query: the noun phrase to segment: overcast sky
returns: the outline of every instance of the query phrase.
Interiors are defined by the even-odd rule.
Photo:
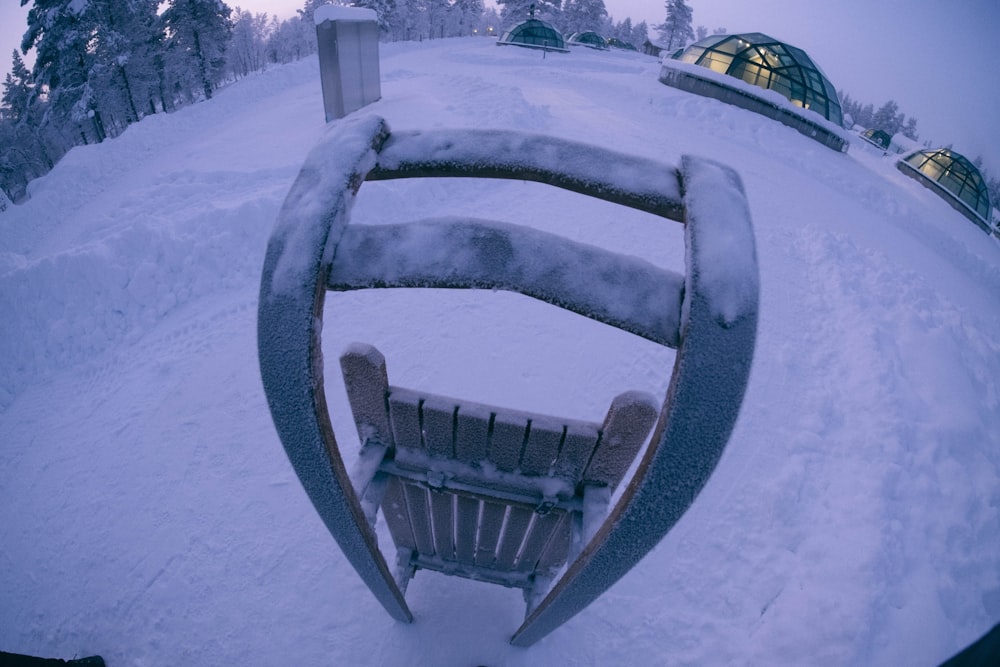
[[[981,154],[994,177],[1000,175],[1000,131],[995,120],[1000,114],[1000,76],[994,55],[1000,36],[1000,0],[833,0],[823,3],[812,0],[689,0],[694,12],[694,25],[710,29],[726,28],[728,32],[761,32],[804,49],[826,73],[837,89],[847,91],[853,98],[879,106],[889,99],[895,100],[904,114],[917,117],[921,140],[931,139],[937,147],[949,144],[972,160]],[[12,50],[18,47],[24,31],[27,8],[18,7],[19,0],[0,0],[0,78],[9,70]],[[663,0],[605,0],[609,12],[617,22],[631,16],[634,23],[644,20],[651,26],[663,20],[665,12]],[[232,0],[229,5],[288,18],[304,0]]]

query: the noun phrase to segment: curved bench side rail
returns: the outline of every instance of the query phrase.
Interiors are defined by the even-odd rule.
[[[666,400],[648,447],[636,473],[600,530],[527,618],[511,640],[514,645],[530,646],[574,616],[620,579],[655,547],[688,509],[713,472],[735,424],[749,376],[756,337],[759,283],[754,240],[749,211],[739,176],[726,166],[685,156],[681,167],[686,209],[687,278],[681,339]]]
[[[382,555],[347,474],[331,427],[324,392],[320,325],[326,288],[325,279],[332,251],[347,221],[353,198],[375,160],[375,153],[389,133],[382,119],[368,118],[362,123],[335,125],[308,157],[284,203],[266,252],[258,306],[258,353],[262,379],[273,421],[290,461],[315,508],[349,561],[389,614],[397,620],[409,622],[413,617]]]

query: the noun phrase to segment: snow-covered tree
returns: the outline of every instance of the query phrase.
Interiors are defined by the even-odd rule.
[[[496,4],[500,7],[500,16],[504,29],[528,19],[531,16],[552,23],[560,24],[562,0],[497,0]]]
[[[305,17],[304,12],[279,23],[276,17],[272,18],[267,45],[268,58],[271,62],[280,63],[286,63],[303,58],[316,52],[316,35],[313,20]]]
[[[231,9],[221,0],[167,0],[167,9],[162,13],[168,37],[167,46],[171,56],[171,62],[181,85],[189,89],[198,88],[206,98],[211,98],[213,89],[220,83],[225,72],[225,51],[228,44],[232,26],[230,21]]]
[[[0,118],[17,123],[27,119],[31,108],[36,98],[35,90],[30,73],[23,61],[19,52],[15,49],[12,54],[12,65],[11,70],[6,76],[3,85],[3,92],[0,98]]]
[[[603,0],[565,0],[563,6],[561,27],[566,34],[590,30],[597,30],[606,22],[608,14]]]
[[[915,141],[919,140],[919,135],[916,128],[917,124],[917,118],[910,116],[901,130],[903,135],[910,139]]]
[[[93,58],[88,75],[88,82],[95,95],[96,103],[107,123],[113,123],[119,132],[129,124],[138,120],[148,112],[156,112],[153,100],[157,96],[163,33],[157,16],[158,0],[89,0],[85,12],[91,30],[89,48]]]
[[[84,123],[82,131],[91,133],[90,138],[100,141],[104,135],[101,118],[88,87],[88,75],[94,60],[90,47],[92,28],[85,13],[86,4],[72,0],[35,0],[27,15],[27,29],[20,44],[22,53],[35,49],[35,61],[32,71],[32,80],[48,101],[47,113],[42,123],[75,123],[78,119]]]
[[[473,31],[479,28],[485,9],[485,5],[484,0],[454,0],[451,6],[451,11],[453,18],[453,31],[452,36],[468,36],[473,34]]]
[[[245,76],[252,72],[262,71],[266,66],[267,58],[267,44],[270,36],[271,24],[266,13],[253,14],[236,6],[233,14],[235,18],[233,24],[231,41],[227,50],[227,60],[231,73],[237,78]]]
[[[641,48],[641,45],[645,43],[649,38],[647,21],[642,21],[633,27],[632,34],[632,38],[628,42],[636,46]]]
[[[893,100],[889,100],[878,109],[875,113],[872,120],[872,127],[882,130],[890,135],[894,135],[902,129],[904,120],[904,114],[899,113],[898,104]]]
[[[669,51],[685,46],[693,41],[695,36],[692,26],[693,10],[684,0],[666,0],[665,6],[666,10],[665,22],[655,27],[659,33],[662,44]]]

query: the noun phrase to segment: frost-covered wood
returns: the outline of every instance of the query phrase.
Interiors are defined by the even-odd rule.
[[[668,164],[553,137],[501,130],[437,130],[394,133],[385,143],[380,153],[377,165],[367,177],[371,180],[433,176],[452,177],[506,178],[540,182],[676,220],[683,220],[682,196],[676,168]]]
[[[401,592],[417,567],[525,588],[529,614],[511,642],[529,646],[587,606],[629,571],[678,521],[709,478],[733,429],[749,374],[755,340],[759,286],[751,221],[739,176],[720,164],[685,156],[680,169],[564,140],[515,133],[468,130],[391,135],[381,118],[361,117],[336,123],[308,159],[285,201],[264,262],[258,321],[261,373],[276,427],[290,459],[316,509],[363,580],[395,619],[411,619]],[[376,388],[351,402],[362,408],[357,430],[364,443],[354,483],[347,474],[325,407],[320,342],[325,291],[387,286],[501,288],[524,293],[678,348],[670,386],[658,412],[648,400],[627,395],[601,426],[505,410],[387,386],[376,354],[360,346],[352,349]],[[534,180],[684,222],[687,255],[684,279],[644,263],[510,225],[451,220],[355,229],[346,226],[354,194],[365,180],[415,176],[495,177]],[[594,489],[616,485],[646,436],[639,424],[657,416],[656,429],[635,474],[606,520],[597,525],[606,496]],[[379,500],[399,555],[395,576],[377,547],[367,511]],[[370,457],[381,451],[383,458],[373,475]],[[565,564],[565,573],[549,585],[551,576]],[[378,416],[380,391],[387,416]]]
[[[668,346],[678,346],[684,277],[631,256],[624,256],[533,229],[506,223],[457,220],[428,220],[389,225],[349,225],[338,244],[338,259],[331,268],[327,287],[336,291],[375,287],[417,287],[497,289],[513,291],[544,301]]]
[[[722,453],[738,415],[749,375],[755,343],[758,307],[758,276],[751,224],[739,177],[730,169],[710,161],[685,156],[681,168],[686,206],[687,281],[681,339],[667,396],[650,443],[635,474],[605,522],[515,634],[511,643],[529,646],[576,615],[622,577],[658,543],[684,514],[709,478]],[[734,244],[732,239],[741,239],[746,245]]]

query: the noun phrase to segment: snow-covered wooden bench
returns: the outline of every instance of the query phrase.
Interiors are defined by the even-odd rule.
[[[403,590],[416,569],[425,569],[524,589],[529,608],[573,551],[579,551],[605,517],[608,502],[649,433],[660,407],[649,393],[626,392],[616,397],[602,423],[574,421],[497,407],[389,386],[385,358],[371,345],[354,344],[340,357],[344,381],[362,445],[359,463],[350,477],[373,526],[380,506],[398,552],[397,582]]]
[[[525,621],[511,639],[517,645],[531,645],[583,609],[629,571],[675,525],[709,479],[735,425],[752,363],[758,308],[758,276],[751,221],[739,176],[719,163],[685,156],[678,167],[561,139],[506,131],[465,130],[391,133],[382,118],[365,116],[336,122],[310,154],[285,201],[266,253],[259,300],[258,345],[262,378],[274,424],[288,456],[316,510],[362,579],[390,615],[403,622],[413,619],[403,593],[414,568],[433,569],[526,589],[528,605]],[[353,345],[342,362],[362,449],[349,474],[331,425],[325,399],[321,339],[325,293],[375,287],[433,287],[501,289],[519,292],[676,349],[670,385],[661,402],[630,393],[615,401],[603,423],[584,424],[473,404],[389,386],[381,354],[366,345]],[[524,227],[493,222],[447,219],[392,225],[347,225],[353,198],[365,180],[453,176],[531,180],[630,207],[685,224],[686,274]],[[402,557],[395,573],[377,543],[373,522],[383,515]],[[643,441],[654,411],[656,426],[634,474],[610,508],[606,503]]]

